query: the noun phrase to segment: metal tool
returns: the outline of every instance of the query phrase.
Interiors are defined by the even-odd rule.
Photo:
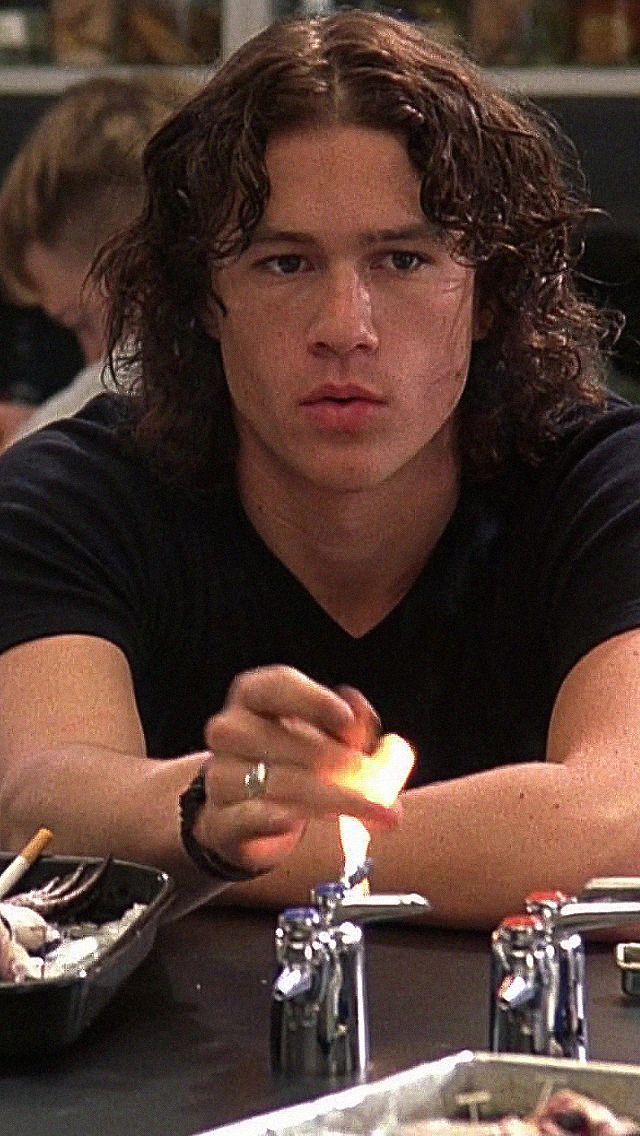
[[[526,913],[505,918],[492,934],[492,961],[490,1027],[490,1048],[495,1052],[526,1053],[539,1056],[566,1057],[584,1061],[588,1058],[585,951],[581,933],[631,923],[640,923],[640,879],[625,879],[623,888],[618,878],[600,878],[588,882],[579,899],[557,892],[535,892],[526,899]]]
[[[278,971],[272,987],[271,1048],[272,1069],[277,1073],[295,1077],[364,1077],[369,1063],[369,1034],[365,972],[365,956],[362,923],[397,919],[430,911],[430,903],[418,894],[362,895],[348,879],[319,885],[313,890],[309,906],[286,909],[279,917],[275,937]]]

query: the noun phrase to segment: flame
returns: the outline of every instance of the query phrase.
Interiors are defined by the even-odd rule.
[[[357,762],[339,779],[342,787],[359,791],[369,800],[386,805],[393,804],[406,781],[415,762],[415,756],[409,744],[398,735],[388,734],[383,736],[376,750],[370,755],[361,755]],[[339,819],[339,831],[345,862],[344,877],[351,875],[365,861],[370,840],[370,834],[363,822],[354,817],[341,815]],[[361,887],[364,893],[369,890],[366,882]]]

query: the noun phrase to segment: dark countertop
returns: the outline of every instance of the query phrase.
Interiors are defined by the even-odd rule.
[[[274,913],[209,909],[196,912],[161,929],[151,953],[89,1029],[71,1048],[33,1066],[4,1067],[0,1074],[0,1132],[9,1136],[88,1136],[111,1133],[129,1136],[191,1136],[225,1123],[330,1091],[326,1084],[280,1086],[272,1079],[269,1068],[270,985],[274,970]],[[463,1049],[487,1050],[489,965],[488,935],[446,932],[397,925],[367,929],[367,961],[373,1078]],[[589,948],[588,971],[592,1060],[640,1062],[640,1007],[623,998],[611,946],[594,946]]]

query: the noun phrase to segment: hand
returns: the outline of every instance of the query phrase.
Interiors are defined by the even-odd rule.
[[[375,747],[380,723],[372,707],[360,692],[346,686],[335,692],[318,684],[295,669],[282,666],[268,666],[237,676],[230,689],[223,710],[208,721],[204,735],[212,757],[206,768],[207,796],[212,805],[201,810],[195,829],[197,839],[230,862],[254,871],[273,867],[297,845],[310,817],[329,817],[344,813],[361,818],[370,827],[394,827],[399,821],[399,808],[374,804],[358,793],[339,786],[339,777]],[[245,776],[258,761],[266,763],[267,773],[264,796],[249,798],[246,793]]]

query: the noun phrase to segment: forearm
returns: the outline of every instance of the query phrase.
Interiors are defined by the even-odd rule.
[[[58,854],[97,856],[113,855],[119,858],[152,865],[168,872],[179,886],[183,908],[202,902],[220,889],[221,885],[199,872],[188,858],[182,846],[179,829],[179,796],[195,775],[202,762],[202,754],[161,761],[141,756],[131,756],[98,747],[76,744],[23,756],[5,770],[0,787],[0,836],[3,849],[16,850],[43,824],[54,831],[53,851]]]
[[[0,719],[0,833],[5,848],[18,848],[42,824],[56,832],[55,850],[76,855],[111,855],[157,865],[175,877],[190,906],[220,891],[230,877],[267,871],[282,860],[299,839],[310,816],[352,812],[370,823],[396,824],[396,813],[323,776],[322,763],[333,769],[355,760],[367,735],[368,703],[359,695],[355,710],[347,700],[288,668],[267,668],[238,677],[222,710],[205,725],[207,757],[204,779],[191,821],[195,867],[181,843],[179,799],[202,765],[204,754],[159,761],[147,757],[127,659],[107,641],[70,636],[23,645],[0,657],[0,691],[5,712]],[[269,794],[247,794],[246,776],[266,752],[270,753]],[[23,714],[21,702],[25,688],[31,691],[29,714]],[[292,732],[292,721],[302,725]]]
[[[397,830],[374,835],[370,846],[374,864],[372,883],[373,891],[418,891],[430,898],[433,908],[432,922],[448,926],[492,927],[506,914],[523,910],[524,897],[535,888],[558,888],[575,894],[591,876],[640,873],[640,844],[637,839],[637,803],[632,792],[623,793],[614,774],[596,776],[578,761],[572,767],[547,762],[509,766],[405,793],[403,822]],[[307,900],[310,886],[321,880],[334,879],[340,874],[340,853],[336,824],[313,823],[300,847],[281,868],[268,876],[233,891],[233,900],[278,907]]]

